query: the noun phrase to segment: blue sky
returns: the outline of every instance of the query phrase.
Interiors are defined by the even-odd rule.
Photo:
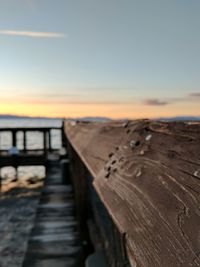
[[[183,0],[139,0],[58,0],[0,0],[0,71],[1,75],[0,84],[0,96],[7,106],[1,107],[0,112],[31,113],[30,108],[23,106],[26,102],[35,106],[44,105],[43,113],[53,116],[51,105],[55,114],[74,116],[78,115],[73,111],[80,105],[79,110],[83,109],[80,115],[105,115],[106,111],[103,104],[110,105],[107,116],[120,117],[124,116],[137,117],[148,117],[164,115],[200,115],[199,103],[200,99],[200,30],[200,1],[196,0],[187,1]],[[21,106],[17,107],[15,102],[17,98]]]

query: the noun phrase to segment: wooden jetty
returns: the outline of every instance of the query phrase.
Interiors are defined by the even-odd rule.
[[[82,267],[84,262],[82,244],[79,233],[78,222],[75,215],[75,206],[72,187],[63,180],[62,170],[61,165],[59,160],[50,160],[47,165],[47,173],[44,187],[42,191],[33,229],[31,234],[25,259],[22,267]],[[65,168],[67,163],[65,160]]]
[[[61,130],[63,145],[67,149],[67,154],[64,159],[58,155],[50,160],[47,154],[51,154],[52,150],[44,145],[45,164],[47,171],[45,183],[41,196],[23,267],[49,267],[53,266],[62,267],[185,267],[200,267],[200,122],[158,122],[146,120],[136,121],[99,123],[79,122],[65,122]],[[47,139],[44,144],[48,143]]]

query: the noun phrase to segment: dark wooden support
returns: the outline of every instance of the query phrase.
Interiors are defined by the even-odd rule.
[[[23,149],[25,153],[27,150],[27,132],[25,131],[23,131]]]
[[[48,133],[48,147],[50,151],[52,150],[51,141],[51,130],[49,130]]]
[[[75,196],[77,212],[81,235],[82,235],[82,240],[87,240],[88,233],[86,232],[85,232],[87,220],[87,182],[85,178],[86,174],[86,169],[84,165],[80,159],[77,154],[71,146],[67,147],[70,151],[70,174],[72,183],[75,190]]]
[[[43,148],[45,155],[47,152],[47,131],[43,131]]]
[[[1,194],[2,184],[2,176],[1,175],[2,175],[1,171],[1,167],[0,169],[0,192]]]
[[[13,147],[17,147],[17,131],[13,130],[12,131],[12,145]]]
[[[65,121],[66,120],[63,120],[61,130],[62,146],[63,148],[66,144],[66,137],[64,129]]]

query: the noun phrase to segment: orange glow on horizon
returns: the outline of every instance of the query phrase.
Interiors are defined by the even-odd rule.
[[[12,101],[13,102],[2,104],[0,106],[0,114],[8,114],[25,116],[50,117],[71,118],[76,117],[94,117],[98,116],[105,117],[109,117],[114,119],[127,118],[155,118],[162,117],[187,115],[194,116],[199,116],[200,114],[197,114],[198,108],[198,103],[179,103],[167,106],[149,106],[142,104],[138,103],[130,104],[126,104],[120,103],[120,105],[107,103],[106,105],[101,103],[100,104],[86,103],[88,104],[80,103],[82,104],[74,103],[63,103],[59,104],[53,103],[19,103]]]

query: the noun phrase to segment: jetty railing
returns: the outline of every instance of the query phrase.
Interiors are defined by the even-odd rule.
[[[65,131],[68,142],[68,149],[70,160],[72,182],[74,187],[80,226],[83,237],[87,238],[88,234],[85,230],[88,226],[90,238],[96,250],[103,247],[106,253],[108,261],[108,266],[117,267],[123,267],[128,266],[137,267],[200,266],[200,250],[199,235],[200,215],[199,211],[200,203],[200,123],[173,122],[169,123],[144,120],[131,122],[87,123],[83,122],[73,123],[65,123]]]
[[[62,148],[63,142],[62,144],[63,139],[63,126],[61,127],[29,127],[7,128],[0,128],[0,167],[9,166],[15,166],[13,167],[28,165],[44,165],[47,159],[48,153],[53,153],[59,150],[59,148],[53,148],[52,141],[54,137],[52,134],[55,130],[60,131],[61,145]],[[36,147],[32,146],[32,147],[28,145],[30,140],[29,139],[33,133],[41,133],[37,137],[36,143],[40,141],[42,147]],[[7,148],[2,147],[1,140],[2,142],[2,134],[6,134],[10,142]],[[21,141],[19,142],[18,134],[22,133],[21,134]]]
[[[23,133],[23,149],[18,149],[22,151],[35,150],[42,150],[45,152],[49,150],[54,150],[52,147],[52,138],[51,134],[52,130],[62,130],[61,127],[35,127],[29,128],[31,127],[24,128],[26,127],[23,127],[19,128],[0,128],[0,139],[1,137],[1,133],[6,132],[6,133],[11,134],[11,147],[18,147],[17,142],[17,134],[19,133]],[[41,149],[28,149],[27,146],[28,133],[34,133],[32,132],[37,132],[42,133],[43,137],[43,148]],[[4,152],[8,150],[5,149],[2,149],[0,146],[0,152]]]

